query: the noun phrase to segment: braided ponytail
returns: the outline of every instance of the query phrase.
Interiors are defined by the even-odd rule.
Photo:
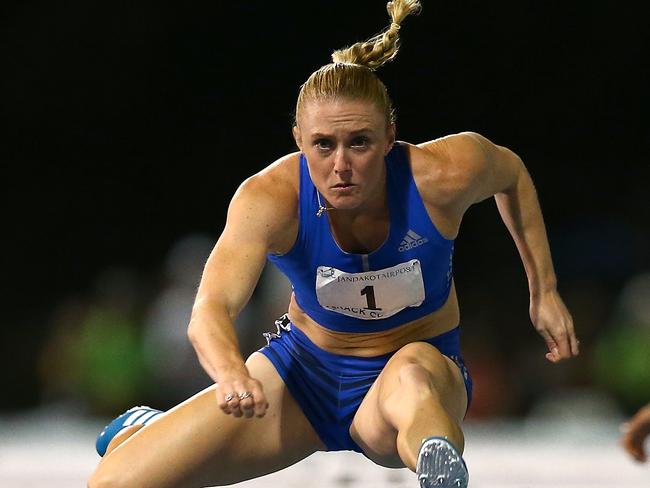
[[[421,9],[420,0],[394,0],[387,3],[387,9],[391,19],[391,24],[385,31],[364,42],[357,43],[347,48],[335,51],[332,55],[333,63],[323,66],[313,73],[301,87],[296,106],[296,124],[301,110],[308,102],[343,98],[367,101],[374,104],[383,113],[387,124],[395,123],[395,114],[385,86],[373,71],[395,57],[399,47],[399,32],[402,21],[409,15],[418,13]]]
[[[402,22],[409,14],[417,14],[422,9],[419,0],[394,0],[387,3],[387,9],[392,21],[388,29],[364,42],[356,43],[349,47],[335,51],[332,55],[332,59],[334,63],[358,64],[367,67],[372,70],[375,70],[396,56],[399,46],[399,30]]]

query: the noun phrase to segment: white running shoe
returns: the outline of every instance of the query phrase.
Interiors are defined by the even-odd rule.
[[[469,474],[465,463],[461,456],[448,440],[438,437],[432,437],[425,440],[422,445],[419,453],[416,468],[419,483],[421,488],[467,488],[469,478]]]

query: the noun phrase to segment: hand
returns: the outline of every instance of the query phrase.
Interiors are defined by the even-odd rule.
[[[531,297],[530,312],[531,320],[537,331],[544,339],[549,351],[545,356],[550,362],[557,363],[563,359],[567,359],[579,355],[579,342],[576,336],[572,317],[556,289],[544,293],[537,297]]]
[[[621,439],[621,444],[626,451],[636,460],[640,462],[647,462],[647,455],[644,448],[645,439],[650,435],[650,403],[640,409],[627,423],[623,425],[623,435]]]
[[[242,366],[242,369],[232,370],[220,373],[216,389],[217,401],[220,408],[227,414],[231,414],[235,417],[241,417],[250,418],[254,416],[262,418],[265,414],[268,406],[263,390],[262,384],[257,380],[250,376],[245,366]]]

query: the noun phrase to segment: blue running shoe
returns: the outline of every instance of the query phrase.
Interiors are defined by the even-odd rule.
[[[469,479],[469,474],[465,463],[461,456],[446,438],[432,437],[425,440],[422,445],[419,453],[416,468],[416,472],[419,482],[421,488],[467,488]]]
[[[163,412],[159,410],[153,409],[147,406],[137,406],[128,410],[106,425],[96,440],[96,449],[100,457],[104,455],[110,442],[119,432],[128,427],[134,425],[146,425],[152,422],[160,416]]]

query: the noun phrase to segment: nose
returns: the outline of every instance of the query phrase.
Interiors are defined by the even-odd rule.
[[[349,163],[346,152],[344,147],[338,147],[333,155],[334,159],[334,167],[333,167],[335,174],[339,174],[351,171],[350,163]]]

